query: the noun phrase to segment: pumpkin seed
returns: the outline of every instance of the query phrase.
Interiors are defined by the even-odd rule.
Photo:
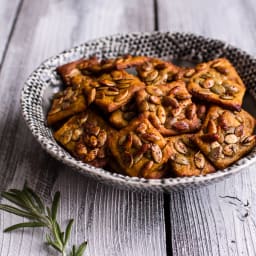
[[[100,147],[102,148],[99,148],[97,155],[98,158],[102,159],[106,157],[106,152],[104,147]]]
[[[56,107],[52,109],[51,110],[49,113],[49,115],[52,115],[57,113],[61,111],[61,107]]]
[[[107,134],[105,130],[103,129],[101,129],[97,136],[98,146],[99,147],[103,147],[101,146],[105,145],[107,138]]]
[[[124,89],[129,88],[131,84],[129,83],[122,83],[124,84],[119,84],[118,87],[120,89]]]
[[[136,134],[132,133],[132,145],[136,148],[140,148],[142,145],[142,143],[140,139]]]
[[[156,105],[154,104],[149,104],[149,111],[151,112],[155,112],[156,110]]]
[[[220,66],[216,66],[215,68],[218,72],[222,74],[227,75],[229,72],[228,68],[227,68],[224,66],[218,65]]]
[[[144,112],[149,110],[149,106],[148,102],[144,100],[144,102],[143,100],[139,106],[139,108],[140,112]]]
[[[92,103],[93,102],[94,102],[96,95],[96,90],[97,89],[93,88],[89,91],[87,99],[88,103],[88,105]]]
[[[231,134],[235,133],[235,127],[227,127],[229,128],[225,129],[225,133],[227,134]]]
[[[108,96],[114,96],[119,95],[119,91],[110,90],[106,90],[108,91],[105,91],[105,95]]]
[[[178,93],[174,96],[179,100],[183,100],[190,99],[192,96],[190,94],[183,92],[185,93]]]
[[[181,140],[178,140],[174,142],[174,147],[177,151],[178,152],[182,154],[187,154],[188,152],[188,150],[186,146]]]
[[[91,137],[90,135],[89,144],[88,142],[89,146],[94,147],[96,147],[98,142],[97,139],[97,137],[93,135]]]
[[[61,140],[64,145],[68,144],[71,140],[72,138],[72,131],[70,130],[68,130],[62,135]]]
[[[134,161],[133,157],[130,153],[126,152],[125,151],[122,155],[122,158],[124,166],[128,169],[132,167],[134,163]]]
[[[163,99],[163,105],[166,106],[171,106],[175,108],[179,107],[179,105],[178,101],[174,98],[170,96],[164,96]]]
[[[78,128],[74,130],[72,135],[72,139],[73,141],[77,141],[79,139],[83,132],[83,130],[84,129]]]
[[[125,90],[121,90],[119,94],[120,95],[117,95],[114,99],[114,101],[119,102],[125,100],[129,94],[129,92],[126,88]]]
[[[103,85],[111,87],[114,86],[116,86],[116,83],[114,81],[106,79],[100,79],[99,82],[100,83]]]
[[[204,88],[208,89],[213,87],[215,83],[213,79],[211,78],[209,78],[205,80],[202,85]]]
[[[203,169],[205,165],[205,158],[201,152],[199,151],[195,154],[194,158],[194,162],[195,166],[199,169]]]
[[[228,134],[227,136],[226,134],[224,141],[228,144],[234,144],[238,142],[239,140],[239,138],[234,134]]]
[[[88,114],[87,113],[85,114],[79,119],[78,120],[80,125],[84,124],[87,120],[88,118]]]
[[[141,152],[139,149],[138,152],[134,155],[133,160],[134,160],[134,164],[135,164],[141,160],[143,158],[144,152]]]
[[[150,132],[146,133],[145,133],[141,135],[141,138],[146,141],[152,142],[156,142],[156,141],[160,140],[160,136],[157,135],[157,134]]]
[[[226,145],[223,147],[223,151],[224,155],[228,156],[232,156],[237,152],[238,148],[239,147],[235,144],[228,144],[230,145]]]
[[[96,88],[100,87],[100,84],[96,81],[91,81],[90,83],[90,87]]]
[[[241,142],[243,146],[244,145],[247,146],[251,144],[251,142],[255,140],[255,135],[250,135],[252,136],[245,136],[241,138]]]
[[[189,165],[189,159],[188,161],[187,157],[184,156],[179,154],[176,154],[174,158],[174,161],[178,164],[185,165]]]
[[[158,87],[154,86],[147,86],[146,89],[147,93],[154,96],[163,96],[163,93]]]
[[[96,159],[98,152],[99,149],[97,148],[90,150],[87,155],[86,155],[84,160],[86,161],[84,162],[90,162]]]
[[[96,94],[95,100],[96,99],[104,99],[105,97],[105,93],[101,91],[97,91]]]
[[[212,149],[213,149],[217,147],[221,147],[220,143],[217,141],[213,141],[215,142],[212,142],[210,146],[211,148]]]
[[[142,70],[147,71],[151,71],[153,68],[153,66],[151,62],[145,62],[141,67]]]
[[[145,78],[146,83],[147,82],[150,82],[154,80],[158,75],[158,71],[157,70],[153,70],[149,72]]]
[[[135,154],[134,157],[134,163],[136,163],[141,160],[145,152],[146,153],[150,147],[150,144],[143,144],[138,150]]]
[[[209,154],[209,158],[215,160],[219,160],[217,159],[222,158],[224,157],[222,153],[223,150],[221,146],[220,147],[216,147],[212,149],[211,150]]]
[[[138,133],[143,134],[145,133],[148,127],[147,126],[145,123],[141,123],[137,126],[136,130]]]
[[[111,77],[112,75],[113,80],[121,80],[123,77],[123,72],[116,70],[115,70],[111,72]]]
[[[216,94],[221,95],[223,95],[226,91],[225,87],[221,85],[217,84],[214,85],[214,86],[209,89]]]
[[[221,95],[220,98],[226,100],[230,100],[234,99],[234,96],[233,95],[223,94],[225,95]]]
[[[189,105],[186,110],[186,117],[190,120],[192,120],[196,114],[196,105],[192,103],[192,104]]]
[[[217,127],[214,121],[213,120],[209,120],[207,127],[207,132],[210,134],[216,134],[217,132]]]
[[[241,123],[243,123],[243,120],[241,116],[240,117],[238,113],[235,113],[235,118]]]
[[[161,125],[161,121],[159,119],[155,114],[151,114],[149,117],[149,119],[154,127],[158,129],[160,129]]]
[[[80,156],[84,156],[86,155],[88,151],[87,152],[87,147],[82,143],[77,143],[75,146],[75,152]]]
[[[102,86],[98,88],[97,89],[98,93],[100,91],[104,91],[109,89],[111,87]],[[112,89],[113,89],[113,88],[112,87]]]
[[[181,121],[177,121],[177,122],[173,124],[173,128],[174,128],[179,131],[184,131],[189,129],[189,124],[187,122]]]
[[[173,117],[176,117],[180,115],[182,111],[182,108],[180,107],[176,107],[178,108],[173,108],[171,111]]]
[[[125,151],[129,152],[131,150],[133,142],[132,132],[131,132],[127,134],[125,142],[124,142],[123,146],[125,150]]]
[[[162,160],[162,153],[161,149],[158,144],[152,144],[151,149],[152,153],[152,157],[153,159],[156,163],[160,163]]]
[[[164,124],[166,120],[166,113],[164,108],[160,105],[160,107],[159,105],[156,111],[158,117],[161,124]]]
[[[190,69],[183,75],[188,78],[192,76],[195,72],[195,70],[194,69]]]
[[[144,165],[142,171],[142,176],[147,178],[149,174],[148,171],[150,171],[150,170],[153,166],[154,162],[153,161],[149,161],[145,164]]]
[[[243,125],[240,125],[236,127],[234,132],[237,137],[241,137],[243,134],[244,129]]]
[[[126,135],[124,135],[120,137],[118,141],[118,143],[121,147],[123,145],[126,139]]]
[[[154,104],[158,104],[157,105],[161,104],[161,99],[159,97],[151,95],[149,98],[149,101]]]
[[[212,95],[212,91],[211,93],[210,89],[207,89],[203,88],[201,89],[200,89],[199,93],[202,95]],[[213,88],[212,86],[211,90]]]
[[[90,129],[87,129],[87,133],[91,135],[98,136],[98,135],[100,131],[100,127],[96,125],[92,125],[88,128]]]
[[[236,86],[231,84],[223,83],[223,85],[226,89],[227,93],[234,94],[238,93],[239,92],[239,88]]]

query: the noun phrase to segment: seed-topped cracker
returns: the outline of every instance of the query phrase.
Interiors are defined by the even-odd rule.
[[[65,90],[58,93],[54,96],[54,99],[50,110],[48,113],[47,117],[47,121],[48,125],[51,125],[56,123],[75,114],[85,111],[87,107],[88,103],[84,97],[84,96],[81,89],[78,88],[68,87]]]
[[[99,62],[97,58],[96,57],[92,57],[88,59],[82,59],[68,63],[58,67],[57,70],[57,72],[61,77],[65,85],[67,86],[71,85],[71,78],[82,74],[79,68],[77,67],[81,66],[86,67],[99,64]]]
[[[74,156],[78,158],[79,160],[97,167],[102,167],[106,165],[109,157],[108,152],[107,139],[108,141],[108,135],[110,131],[114,132],[104,120],[96,113],[93,111],[89,110],[81,114],[76,115],[72,117],[57,131],[54,134],[55,139],[63,146]]]
[[[137,67],[137,71],[138,75],[143,82],[147,85],[155,85],[164,84],[168,82],[179,80],[183,75],[184,69],[177,66],[176,66],[170,62],[165,61],[155,58],[150,58],[148,61]]]
[[[115,70],[110,73],[103,74],[91,83],[85,89],[86,93],[89,93],[93,89],[95,89],[95,99],[94,103],[105,112],[112,112],[118,109],[125,104],[130,101],[135,92],[140,90],[144,88],[145,84],[139,80],[135,75],[130,74],[123,70]]]
[[[136,95],[136,99],[139,111],[147,116],[153,125],[159,130],[162,135],[166,136],[175,135],[183,133],[187,133],[195,131],[199,129],[201,125],[201,121],[197,113],[199,109],[197,107],[191,100],[191,95],[186,88],[185,83],[181,80],[163,85],[150,85],[146,86],[144,90],[140,90]]]
[[[204,123],[199,133],[195,135],[195,142],[200,149],[215,166],[220,169],[224,169],[239,159],[248,152],[255,146],[256,142],[256,138],[253,134],[254,129],[255,125],[255,119],[248,113],[242,109],[240,112],[227,110],[222,108],[218,106],[212,106],[209,110]]]
[[[230,109],[239,111],[241,108],[243,98],[246,88],[238,74],[235,69],[232,65],[228,60],[224,58],[220,58],[206,63],[202,63],[197,65],[194,69],[190,69],[185,73],[184,77],[189,78],[188,86],[187,87],[190,93],[195,97],[205,101],[217,104]]]
[[[163,177],[166,173],[166,169],[164,164],[166,163],[170,155],[170,150],[165,139],[162,136],[152,125],[147,118],[142,116],[135,119],[126,127],[121,130],[116,134],[111,134],[109,141],[110,150],[117,161],[123,173],[131,176],[135,176],[147,178],[159,178]]]
[[[168,138],[168,145],[170,146],[172,154],[171,153],[170,164],[172,168],[171,172],[176,176],[181,177],[188,176],[192,176],[205,175],[209,173],[215,172],[215,168],[207,159],[198,148],[192,139],[194,135],[192,134],[182,134],[184,135],[175,136]]]

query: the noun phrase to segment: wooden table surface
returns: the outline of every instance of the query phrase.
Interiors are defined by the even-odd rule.
[[[256,255],[256,172],[255,165],[220,183],[195,190],[188,190],[168,195],[122,191],[81,176],[48,155],[31,135],[22,118],[19,99],[21,89],[26,78],[42,61],[70,47],[101,36],[119,33],[154,30],[191,32],[223,40],[241,48],[250,53],[256,55],[256,0],[229,0],[223,1],[201,0],[95,0],[91,1],[87,0],[0,0],[0,137],[0,192],[10,188],[21,188],[25,180],[34,189],[48,201],[56,190],[61,190],[62,198],[59,217],[64,223],[68,219],[74,217],[76,221],[72,234],[72,242],[77,243],[88,240],[87,256],[177,256],[202,256],[215,255],[232,256],[239,255],[252,256]],[[14,232],[10,234],[0,233],[0,256],[34,256],[55,255],[53,251],[47,249],[43,244],[46,230],[37,229]],[[0,211],[0,230],[17,222],[21,219]]]

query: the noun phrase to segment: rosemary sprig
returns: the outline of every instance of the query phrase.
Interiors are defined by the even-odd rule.
[[[40,197],[30,188],[25,184],[22,190],[12,189],[8,191],[1,194],[3,198],[4,198],[16,206],[4,204],[0,204],[0,209],[9,213],[23,217],[30,221],[27,222],[16,224],[5,229],[4,232],[9,232],[21,228],[26,228],[45,227],[49,230],[49,234],[46,235],[46,244],[58,251],[63,256],[69,255],[70,256],[82,256],[86,248],[87,242],[83,242],[80,246],[76,247],[74,244],[71,251],[68,255],[66,252],[66,248],[68,241],[70,237],[72,227],[74,220],[70,219],[64,231],[62,231],[60,225],[57,220],[57,213],[59,205],[60,199],[60,192],[56,192],[54,196],[51,208],[47,207],[42,201]]]

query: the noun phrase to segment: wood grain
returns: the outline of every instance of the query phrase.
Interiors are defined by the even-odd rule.
[[[89,39],[109,34],[120,32],[152,30],[154,25],[152,1],[121,1],[117,0],[102,1],[98,0],[92,1],[36,1],[24,0],[14,30],[10,39],[0,79],[0,95],[4,95],[0,103],[0,132],[1,136],[0,145],[1,154],[0,159],[0,191],[15,187],[21,187],[25,180],[39,193],[50,202],[50,195],[57,190],[61,190],[62,200],[59,219],[64,222],[73,216],[76,220],[73,232],[73,242],[81,242],[86,238],[89,243],[86,255],[165,255],[165,237],[162,195],[135,193],[118,190],[95,182],[75,173],[67,167],[54,160],[42,150],[25,125],[20,113],[19,96],[23,82],[32,70],[36,67],[46,58],[74,45],[81,43]],[[7,234],[0,233],[0,255],[24,255],[28,256],[41,255],[53,255],[53,251],[47,250],[42,244],[45,234],[45,230],[28,230]],[[0,212],[0,225],[1,229],[21,220],[6,213]]]
[[[247,255],[252,256],[256,255],[255,246],[255,234],[256,230],[255,221],[255,206],[256,194],[255,183],[256,179],[255,166],[251,167],[237,175],[223,182],[207,187],[196,190],[189,190],[182,192],[174,193],[170,195],[170,226],[165,228],[172,234],[172,241],[168,242],[172,244],[173,250],[173,255],[191,256],[218,255],[224,256]],[[254,17],[256,9],[255,2],[249,0],[245,1],[234,0],[221,1],[217,4],[213,1],[204,1],[196,0],[192,2],[184,0],[176,1],[158,0],[158,21],[160,30],[190,32],[224,40],[245,50],[252,54],[256,53],[255,47],[256,39],[253,32],[256,24]]]
[[[2,62],[7,49],[8,43],[16,23],[16,16],[18,15],[22,2],[21,0],[15,0],[11,1],[5,0],[1,0],[0,3],[1,8],[0,9],[0,25],[1,23],[0,30],[0,70],[1,68]]]
[[[193,2],[189,0],[174,1],[162,0],[157,0],[158,12],[158,24],[160,30],[167,30],[173,32],[189,32],[207,36],[209,37],[223,40],[241,48],[253,54],[256,54],[255,42],[256,38],[255,33],[255,20],[256,8],[255,1],[251,0],[234,0],[218,1],[217,5],[215,1],[207,0],[194,0]]]

